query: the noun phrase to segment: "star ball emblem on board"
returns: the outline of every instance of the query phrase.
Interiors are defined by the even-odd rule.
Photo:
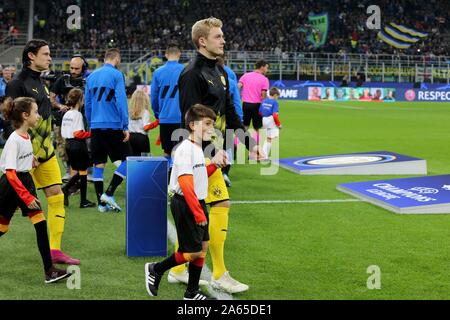
[[[213,192],[214,196],[216,197],[220,197],[222,193],[221,189],[217,186],[215,186]]]

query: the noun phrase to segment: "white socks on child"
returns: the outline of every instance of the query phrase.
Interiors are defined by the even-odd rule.
[[[266,141],[263,146],[263,151],[267,158],[269,158],[270,153],[271,149],[271,144],[273,143]]]

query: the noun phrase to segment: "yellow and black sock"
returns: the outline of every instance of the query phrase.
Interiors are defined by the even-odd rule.
[[[210,237],[209,248],[211,256],[213,267],[213,275],[214,279],[220,278],[226,271],[224,260],[224,245],[226,238],[228,226],[228,218],[229,208],[223,207],[212,206],[210,210],[209,221],[209,231]]]
[[[61,250],[62,235],[64,231],[65,218],[64,199],[64,194],[58,194],[58,195],[47,197],[48,207],[48,225],[50,236],[50,248],[54,250]]]

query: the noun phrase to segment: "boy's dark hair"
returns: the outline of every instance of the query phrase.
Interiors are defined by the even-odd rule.
[[[255,65],[256,69],[260,69],[260,68],[265,66],[268,65],[268,62],[263,59],[261,59],[257,61]]]
[[[24,66],[28,66],[31,65],[31,61],[28,55],[31,51],[36,56],[41,47],[48,46],[48,44],[45,40],[39,39],[33,39],[29,41],[28,41],[25,46],[23,50],[22,57],[22,62]]]
[[[67,95],[66,102],[67,106],[71,107],[75,107],[78,102],[82,99],[83,99],[84,91],[78,88],[72,88]]]
[[[269,94],[271,96],[277,95],[280,96],[281,94],[279,89],[275,87],[272,87],[271,89],[270,87]]]
[[[214,121],[216,120],[216,113],[210,108],[201,104],[196,104],[190,108],[187,112],[185,117],[185,121],[187,128],[191,133],[193,131],[192,130],[189,125],[191,122],[200,121],[204,118],[208,118]]]
[[[106,49],[105,56],[105,61],[107,60],[111,60],[117,57],[118,56],[120,56],[120,50],[117,48],[112,48],[107,50]]]
[[[177,43],[173,42],[171,43],[169,43],[166,50],[166,54],[174,55],[176,54],[180,54],[181,52],[181,50]]]
[[[16,129],[20,127],[24,121],[22,117],[23,112],[30,114],[32,109],[32,103],[36,103],[35,99],[28,97],[19,97],[14,100],[9,97],[3,102],[3,113],[6,120],[10,121],[12,127]]]

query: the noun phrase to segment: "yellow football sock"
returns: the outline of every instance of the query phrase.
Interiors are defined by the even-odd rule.
[[[224,260],[224,244],[226,239],[228,224],[228,218],[229,208],[225,207],[217,207],[213,206],[210,210],[209,221],[209,236],[210,234],[209,248],[212,261],[213,269],[213,275],[214,279],[220,278],[226,271]]]
[[[63,194],[47,197],[48,207],[48,225],[50,237],[50,248],[53,250],[61,250],[61,241],[64,230],[65,219],[64,198]]]
[[[182,264],[172,268],[171,271],[175,273],[183,273],[186,269],[186,264]],[[177,252],[179,247],[178,239],[176,239],[175,247],[175,251],[173,252]]]

